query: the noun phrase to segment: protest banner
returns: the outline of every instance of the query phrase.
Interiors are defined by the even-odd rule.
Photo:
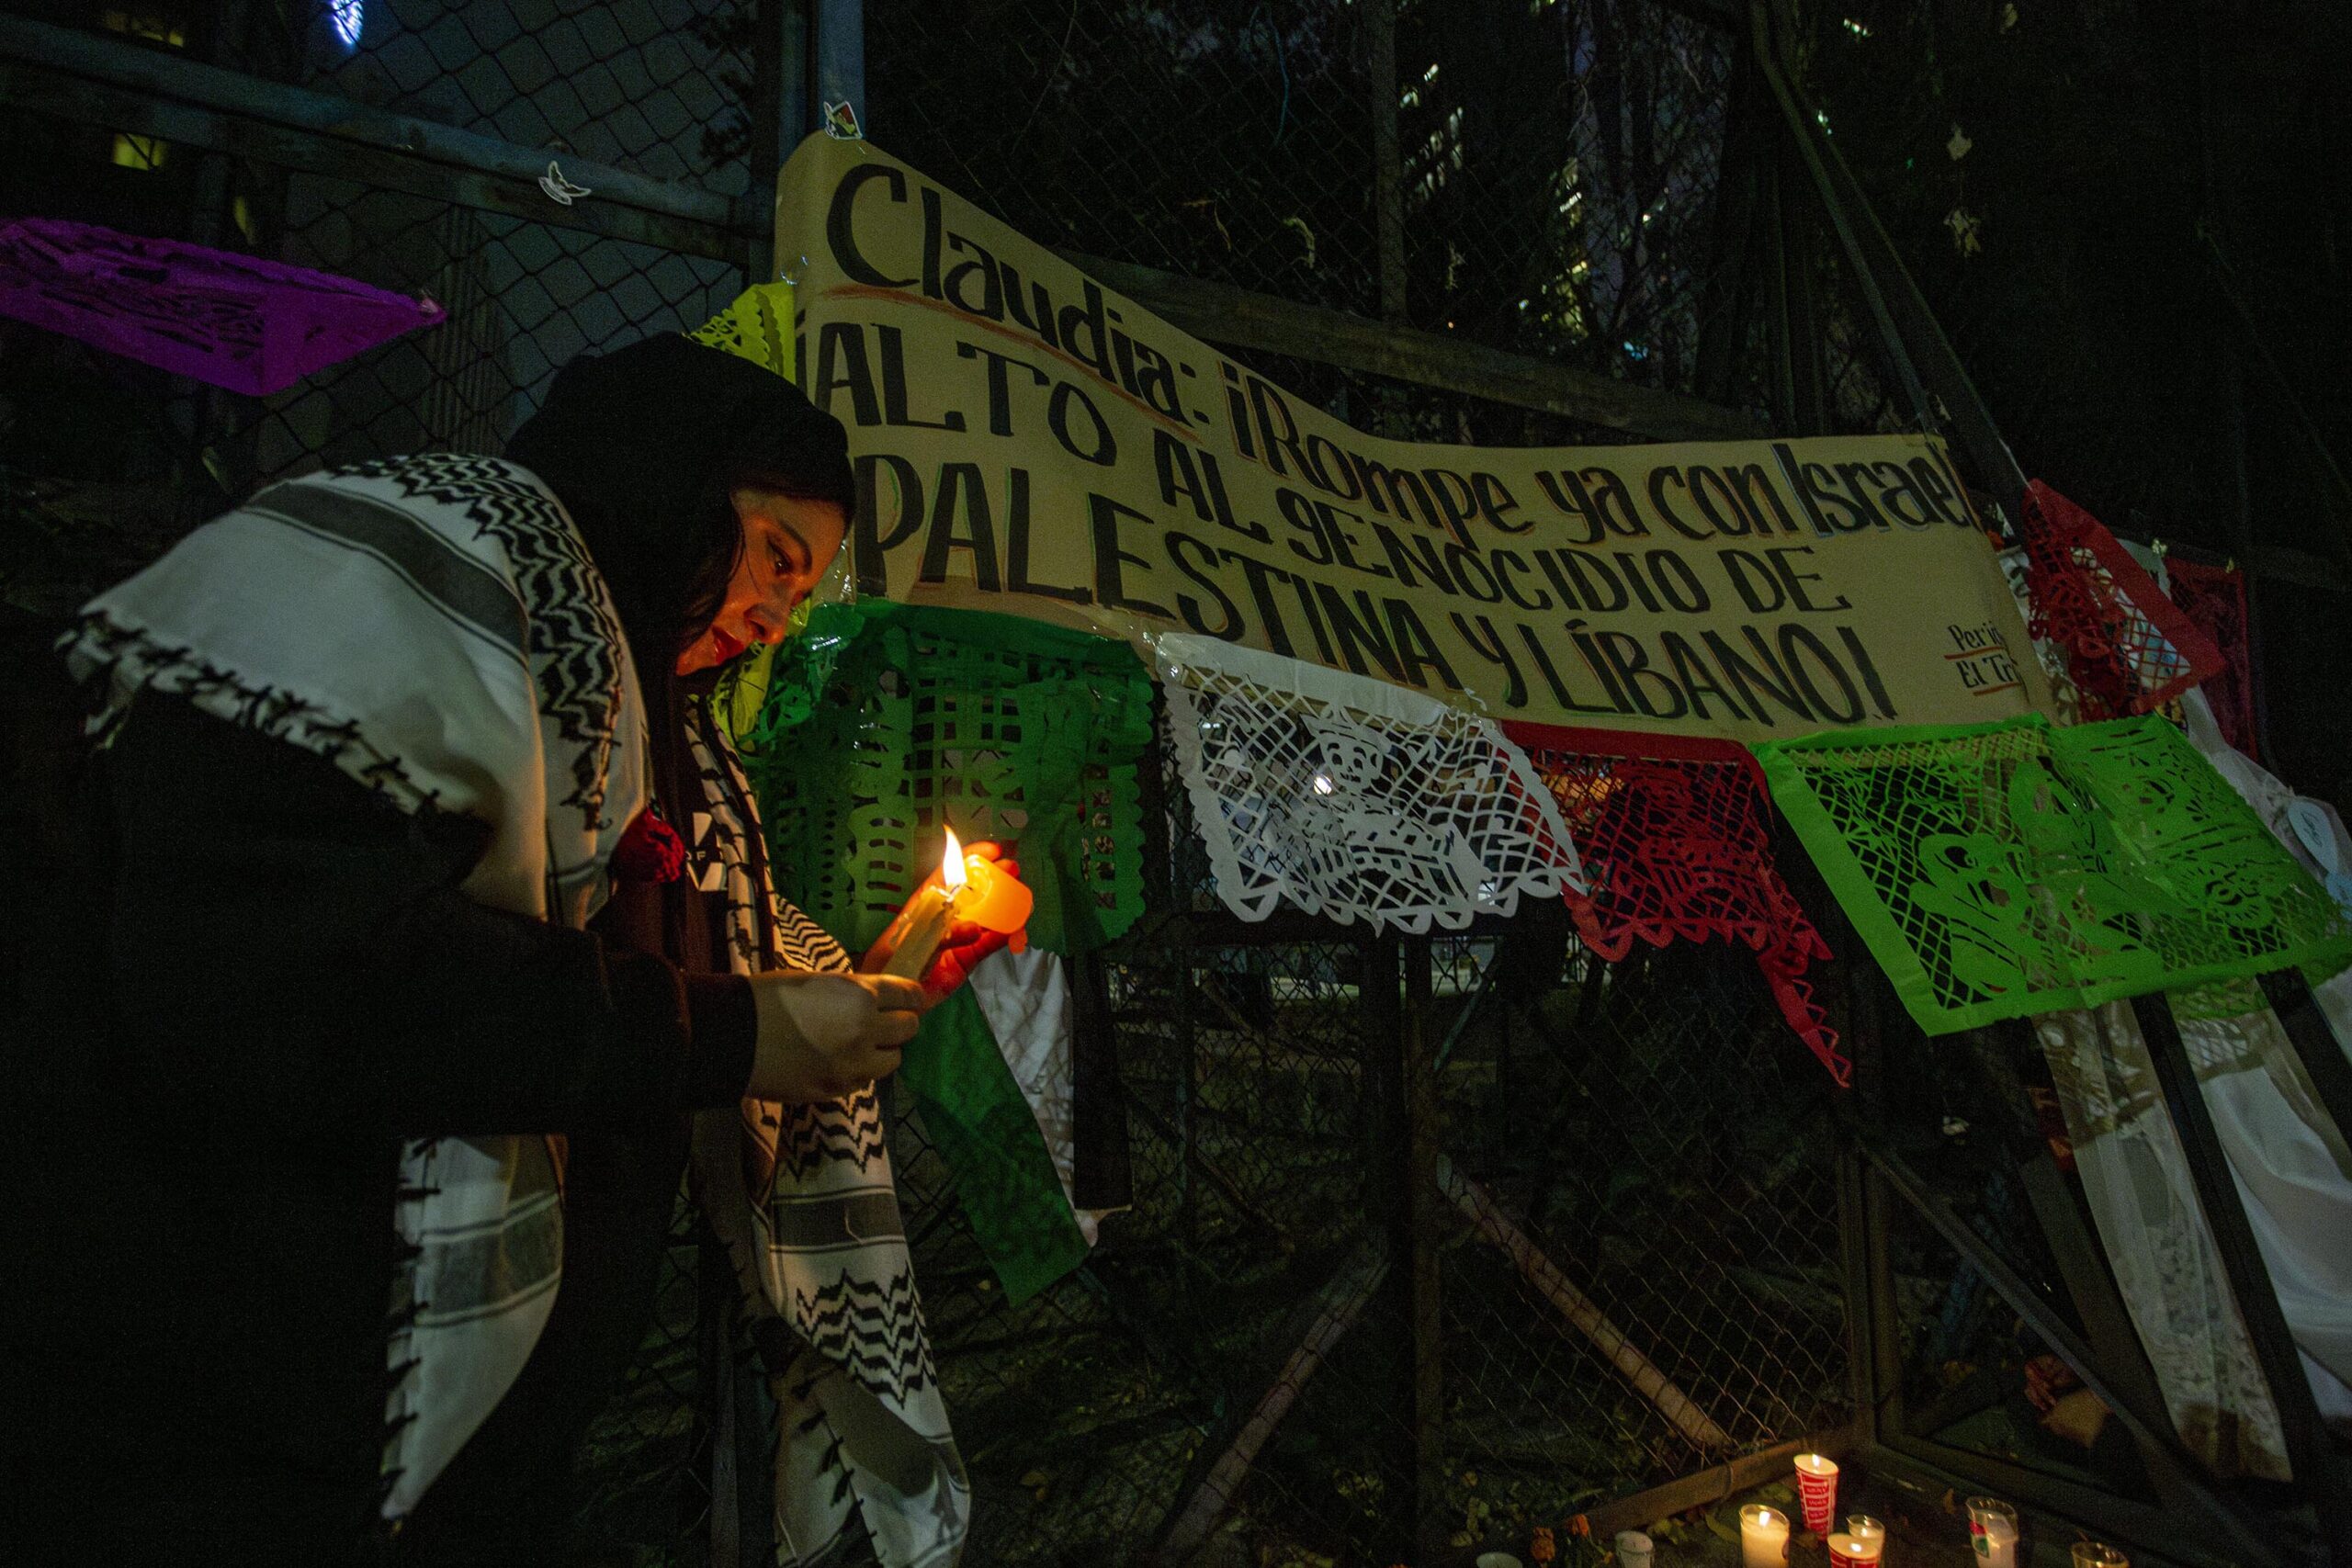
[[[1398,442],[1363,434],[1148,313],[870,143],[817,136],[804,142],[779,176],[778,258],[797,296],[794,349],[802,387],[848,426],[863,499],[851,548],[860,591],[906,602],[1018,614],[1148,645],[1159,633],[1184,630],[1389,681],[1513,720],[1759,739],[1860,725],[1981,722],[2041,709],[2049,694],[1996,558],[1939,440],[1913,435],[1526,449]]]

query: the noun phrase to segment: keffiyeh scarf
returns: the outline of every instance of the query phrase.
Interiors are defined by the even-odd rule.
[[[605,585],[557,500],[530,473],[491,458],[440,455],[379,461],[273,487],[191,536],[158,563],[92,602],[63,645],[71,668],[98,690],[95,728],[104,735],[146,687],[175,694],[211,715],[322,755],[400,809],[461,812],[492,824],[492,842],[462,889],[483,905],[579,927],[603,904],[612,848],[646,799],[645,722],[637,682]],[[544,1137],[416,1138],[404,1143],[392,1223],[401,1248],[388,1326],[388,1382],[381,1508],[387,1519],[406,1515],[514,1382],[545,1326],[560,1277],[563,1228],[554,1153]]]
[[[492,843],[462,890],[486,906],[580,927],[604,904],[612,850],[650,796],[646,713],[610,592],[556,495],[525,468],[489,457],[436,454],[373,462],[272,487],[188,537],[159,563],[94,601],[62,645],[74,673],[94,688],[101,738],[150,686],[229,721],[321,755],[402,810],[464,812],[492,826]],[[784,1108],[746,1101],[740,1115],[707,1116],[695,1140],[705,1206],[731,1249],[754,1314],[790,1331],[779,1355],[779,1560],[810,1562],[858,1525],[890,1568],[954,1560],[969,1497],[948,1435],[900,1227],[872,1092],[835,1105]],[[560,1275],[563,1229],[555,1151],[539,1136],[419,1138],[404,1145],[393,1223],[402,1251],[389,1319],[382,1514],[408,1514],[519,1374],[548,1317]],[[839,946],[769,891],[747,795],[727,743],[697,706],[691,739],[728,894],[734,968],[847,968]]]
[[[876,1558],[888,1568],[940,1568],[959,1555],[970,1511],[969,1485],[952,1437],[917,1293],[875,1089],[838,1101],[787,1106],[746,1099],[736,1111],[708,1111],[696,1119],[692,1171],[705,1213],[730,1253],[753,1344],[760,1350],[777,1406],[778,1438],[775,1457],[775,1562],[795,1567]],[[801,911],[775,895],[765,871],[755,806],[732,747],[699,704],[687,719],[691,751],[709,806],[717,859],[724,870],[730,962],[739,974],[776,967],[844,973],[853,965],[837,941]]]

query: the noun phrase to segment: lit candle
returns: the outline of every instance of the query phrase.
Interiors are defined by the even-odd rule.
[[[1980,1496],[1967,1499],[1972,1547],[1981,1568],[2015,1568],[2018,1537],[2018,1516],[2014,1506],[1997,1499]]]
[[[1880,1561],[1883,1534],[1865,1539],[1848,1532],[1832,1533],[1826,1541],[1832,1568],[1871,1568]]]
[[[1868,1555],[1876,1556],[1883,1553],[1887,1531],[1882,1522],[1864,1513],[1847,1517],[1845,1532],[1868,1550]]]
[[[1758,1504],[1743,1506],[1739,1512],[1743,1568],[1783,1568],[1787,1557],[1791,1523],[1787,1516],[1770,1506]]]
[[[899,936],[883,973],[903,978],[920,980],[957,922],[974,925],[1011,937],[1017,951],[1035,897],[1014,875],[981,856],[966,854],[951,827],[947,831],[938,880],[927,882],[903,909],[897,922]]]
[[[1832,1529],[1838,1470],[1836,1462],[1820,1454],[1805,1453],[1794,1457],[1796,1483],[1806,1529],[1815,1535],[1826,1536]]]

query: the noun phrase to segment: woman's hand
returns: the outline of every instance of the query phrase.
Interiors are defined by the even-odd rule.
[[[945,998],[963,985],[978,964],[1006,945],[1011,937],[966,921],[956,921],[928,967],[921,984],[931,1004]],[[904,909],[859,962],[860,974],[878,974],[895,953],[904,919]],[[1003,858],[1000,845],[983,840],[967,846],[967,853],[997,863],[1006,875],[1019,876],[1019,862]],[[934,870],[909,898],[910,905],[923,888],[941,885],[941,872]]]
[[[2056,1355],[2045,1354],[2028,1359],[2023,1368],[2026,1397],[2036,1411],[2046,1416],[2061,1402],[2064,1396],[2079,1385],[2079,1380],[2070,1367]]]
[[[753,1066],[746,1093],[755,1098],[796,1103],[838,1100],[898,1069],[904,1043],[915,1034],[922,1014],[933,1001],[916,983],[886,976],[774,972],[751,976],[758,1027]]]

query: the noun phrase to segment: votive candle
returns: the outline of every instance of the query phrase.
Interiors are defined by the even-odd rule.
[[[1743,1568],[1783,1568],[1787,1558],[1792,1522],[1787,1516],[1769,1506],[1758,1504],[1743,1506],[1739,1512]]]
[[[1971,1543],[1980,1568],[2016,1568],[2018,1530],[2017,1511],[2011,1505],[1995,1498],[1981,1496],[1967,1498],[1966,1505],[1970,1519]]]
[[[1797,1454],[1793,1461],[1805,1529],[1815,1535],[1826,1536],[1833,1528],[1838,1466],[1834,1461],[1816,1453]]]
[[[1883,1535],[1867,1539],[1859,1538],[1849,1532],[1839,1532],[1829,1535],[1826,1543],[1832,1568],[1871,1568],[1879,1562],[1883,1542]]]

